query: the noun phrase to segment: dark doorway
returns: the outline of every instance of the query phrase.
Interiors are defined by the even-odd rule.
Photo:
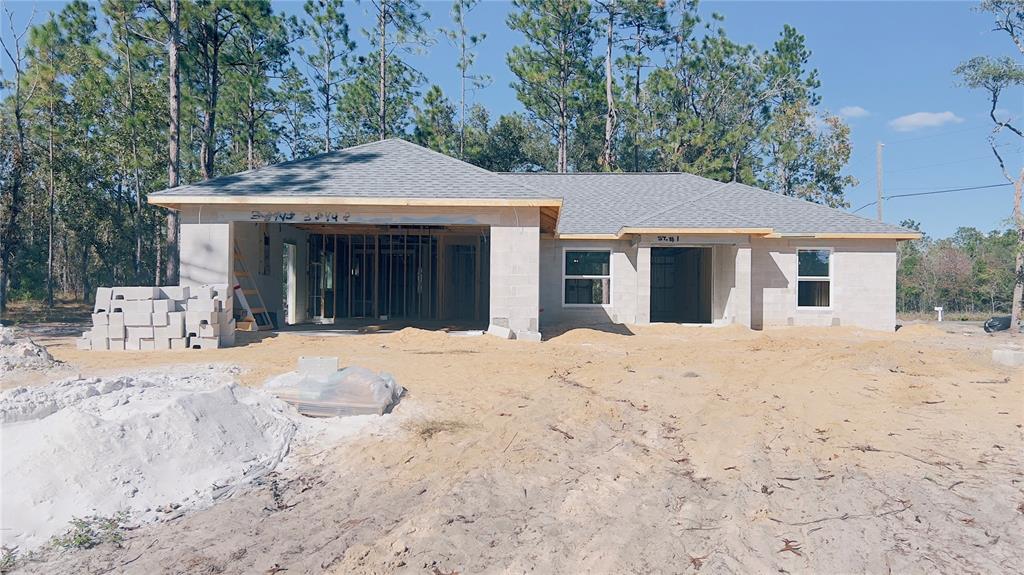
[[[688,323],[711,323],[712,265],[712,251],[710,247],[676,247],[658,248],[651,248],[651,296],[650,321],[655,322]]]

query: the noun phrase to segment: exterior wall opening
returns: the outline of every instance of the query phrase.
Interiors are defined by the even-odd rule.
[[[308,239],[308,289],[307,314],[316,323],[333,323],[337,320],[355,319],[412,321],[436,320],[486,324],[488,314],[489,276],[489,235],[487,229],[467,226],[362,226],[328,225],[311,228]]]
[[[655,322],[688,323],[712,323],[712,249],[708,247],[651,247],[650,321]]]

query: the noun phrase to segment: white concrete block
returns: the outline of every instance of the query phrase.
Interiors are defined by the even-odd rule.
[[[541,332],[537,331],[520,330],[515,332],[515,339],[518,340],[539,342],[543,340],[542,339]]]
[[[1005,348],[1001,349],[996,349],[992,351],[992,358],[994,362],[1003,365],[1013,367],[1024,367],[1024,350],[1018,349]]]
[[[98,313],[92,313],[92,324],[95,326],[105,326],[109,324],[109,319],[108,314],[104,312]]]
[[[218,322],[217,312],[209,311],[194,311],[190,310],[185,312],[185,323],[187,328],[191,326],[197,327],[203,323],[213,324]]]
[[[152,314],[147,312],[142,313],[136,312],[126,312],[124,315],[124,325],[132,327],[148,326],[152,327]]]
[[[139,351],[155,351],[155,339],[145,338],[147,339],[139,339]]]
[[[169,314],[166,312],[153,312],[151,315],[151,324],[155,327],[162,327],[168,325]]]
[[[189,299],[190,295],[190,286],[164,286],[159,289],[164,299],[181,301]]]
[[[209,299],[190,299],[187,303],[187,311],[192,312],[219,312],[223,309],[221,300]]]
[[[94,305],[94,312],[100,312],[109,311],[109,306],[111,299],[112,289],[108,287],[99,287],[96,292],[96,297]]]
[[[139,338],[130,338],[130,337],[124,340],[125,344],[125,351],[139,351]]]
[[[92,350],[100,350],[105,351],[109,349],[108,341],[106,337],[95,336],[90,338]]]
[[[216,323],[211,324],[200,324],[198,334],[199,337],[204,338],[219,338],[220,334],[220,325]]]
[[[136,300],[160,299],[160,288],[151,286],[139,286],[137,287],[116,287],[112,288],[112,299]]]
[[[169,345],[171,350],[183,350],[188,349],[188,340],[183,337],[178,338],[173,338],[169,339]]]
[[[106,336],[110,339],[119,339],[123,340],[126,336],[126,328],[122,323],[117,325],[110,325],[106,326]]]
[[[109,350],[114,351],[125,351],[125,340],[123,337],[118,339],[108,339]]]
[[[153,313],[154,309],[154,300],[133,300],[125,303],[131,309],[129,310],[138,313]]]
[[[219,338],[215,337],[210,338],[206,337],[189,337],[189,347],[192,349],[200,349],[204,350],[211,349],[217,349],[219,346]]]
[[[165,314],[176,310],[172,309],[175,307],[175,301],[168,299],[163,299],[159,300],[152,300],[151,304],[152,306],[152,314],[161,313]]]
[[[134,327],[127,327],[127,339],[131,340],[148,339],[152,339],[155,335],[154,329],[151,325],[147,327],[138,326]]]
[[[76,348],[80,350],[91,350],[92,348],[91,344],[92,340],[88,337],[84,336],[76,339]]]
[[[170,350],[170,338],[163,338],[158,336],[154,338],[154,349],[157,351],[165,351]]]

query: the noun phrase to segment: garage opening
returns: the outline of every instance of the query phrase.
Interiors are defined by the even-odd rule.
[[[316,323],[333,323],[338,319],[409,320],[455,320],[463,322],[485,322],[488,314],[489,277],[489,236],[487,228],[464,226],[369,226],[325,225],[309,229],[309,267],[308,314]]]
[[[651,298],[650,321],[655,322],[688,323],[711,323],[712,309],[712,249],[708,247],[652,247],[651,252]]]

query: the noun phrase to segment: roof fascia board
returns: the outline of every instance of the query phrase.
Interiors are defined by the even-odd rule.
[[[376,206],[425,206],[450,207],[562,207],[562,200],[558,198],[507,199],[461,198],[398,198],[376,197],[330,197],[291,196],[191,195],[149,195],[148,201],[152,204],[165,207],[176,207],[185,204],[226,205],[289,205],[301,203],[303,205],[353,205]]]
[[[629,234],[669,234],[692,235],[727,234],[753,235],[766,236],[775,232],[772,228],[704,228],[675,228],[671,227],[661,228],[629,227],[624,227],[619,231],[620,235]]]
[[[877,239],[906,240],[915,240],[923,237],[921,233],[915,232],[843,232],[833,233],[830,232],[826,233],[774,233],[764,236],[769,239],[800,239],[804,238],[815,239]]]

